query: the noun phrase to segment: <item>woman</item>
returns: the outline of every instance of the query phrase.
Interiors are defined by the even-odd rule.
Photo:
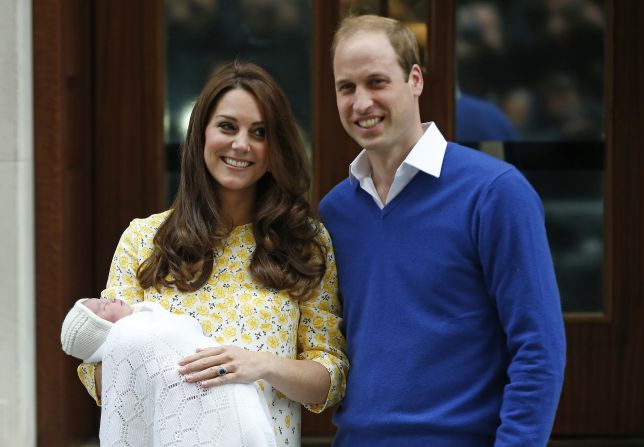
[[[348,365],[344,350],[334,257],[327,232],[315,219],[305,196],[310,186],[302,143],[284,94],[267,73],[254,64],[231,63],[218,70],[204,88],[192,112],[182,156],[180,186],[171,210],[143,219],[135,219],[122,236],[115,253],[103,298],[122,298],[131,303],[144,300],[154,301],[173,312],[190,314],[200,321],[205,334],[224,346],[202,350],[182,360],[178,367],[187,380],[208,387],[226,383],[248,383],[256,381],[265,394],[274,424],[278,445],[300,445],[300,402],[316,413],[337,402],[343,396]],[[100,367],[83,363],[78,369],[82,381],[96,399],[100,394]]]

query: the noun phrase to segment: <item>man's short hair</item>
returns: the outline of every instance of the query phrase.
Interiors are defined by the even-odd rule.
[[[386,34],[392,46],[397,57],[398,62],[405,76],[408,76],[414,64],[420,65],[419,50],[416,38],[412,31],[397,20],[390,18],[374,15],[363,15],[359,16],[349,16],[343,19],[334,36],[331,49],[331,54],[332,64],[337,47],[341,41],[361,31],[370,32],[382,32]]]

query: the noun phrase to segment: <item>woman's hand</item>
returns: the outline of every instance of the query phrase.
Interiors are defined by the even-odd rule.
[[[309,403],[316,404],[325,402],[330,385],[330,378],[327,369],[318,362],[307,360],[300,360],[281,358],[272,353],[248,351],[242,348],[230,345],[212,348],[198,349],[196,353],[181,360],[179,373],[185,375],[186,382],[199,382],[204,388],[231,383],[251,383],[260,379],[264,379],[290,399],[302,403]]]
[[[201,386],[208,387],[230,383],[251,383],[265,377],[267,373],[271,369],[271,365],[277,358],[274,354],[250,351],[236,346],[227,345],[212,348],[198,349],[196,353],[184,358],[179,362],[180,368],[179,373],[185,375],[186,382],[200,382]]]

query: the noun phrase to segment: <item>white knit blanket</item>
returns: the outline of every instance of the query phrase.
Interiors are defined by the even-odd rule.
[[[178,360],[194,352],[197,347],[215,346],[215,342],[203,336],[199,322],[188,316],[172,314],[157,304],[148,302],[135,305],[135,313],[117,322],[111,330],[103,349],[103,382],[100,442],[103,447],[115,446],[122,447],[173,446],[272,447],[277,445],[265,400],[254,384],[234,384],[205,389],[196,384],[183,381],[178,372]]]

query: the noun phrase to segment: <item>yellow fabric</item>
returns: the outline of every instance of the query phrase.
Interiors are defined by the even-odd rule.
[[[335,260],[328,234],[324,228],[322,239],[328,250],[327,271],[321,283],[308,300],[300,302],[289,297],[287,293],[269,289],[254,282],[249,275],[249,264],[255,245],[251,224],[234,228],[216,259],[211,278],[199,291],[188,293],[180,292],[173,288],[162,288],[159,292],[153,287],[143,291],[135,277],[139,266],[152,252],[154,234],[170,210],[144,219],[135,219],[122,235],[113,258],[106,289],[101,293],[102,297],[123,299],[131,304],[143,300],[157,302],[172,312],[189,314],[199,321],[205,334],[221,344],[233,344],[250,350],[271,352],[283,357],[312,360],[320,363],[329,371],[331,386],[325,403],[321,405],[306,405],[311,411],[319,412],[336,403],[344,396],[348,361],[345,354],[345,342],[340,330],[341,316]],[[278,445],[298,446],[300,435],[300,404],[291,401],[269,385],[260,381],[260,388],[264,391],[274,422]],[[81,364],[78,368],[79,377],[92,397],[96,398],[93,364]]]

